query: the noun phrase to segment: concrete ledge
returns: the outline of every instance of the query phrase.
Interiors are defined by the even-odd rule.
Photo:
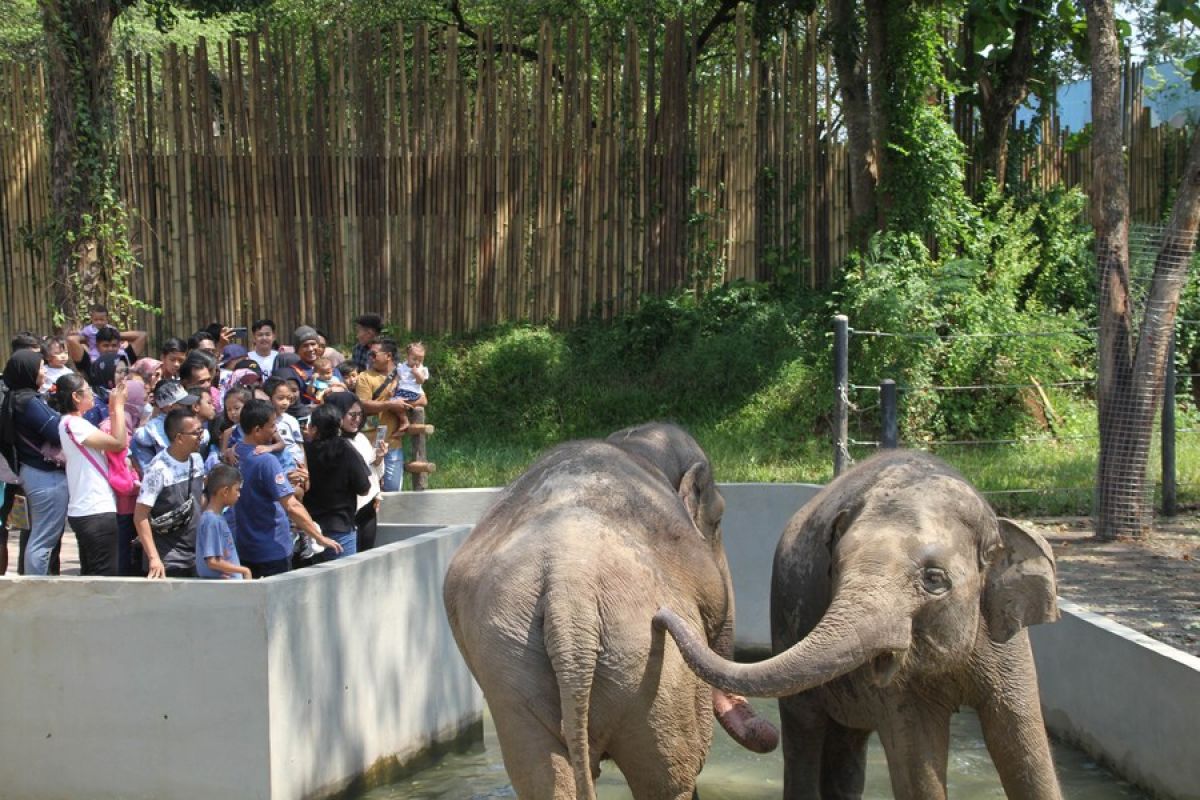
[[[1029,629],[1037,667],[1043,710],[1047,726],[1054,735],[1075,745],[1125,778],[1157,796],[1185,800],[1200,799],[1200,659],[1150,638],[1072,602],[1060,599],[1061,621]]]
[[[5,798],[165,798],[228,797],[288,800],[329,796],[418,757],[423,751],[478,728],[483,700],[458,653],[441,608],[441,583],[450,558],[470,529],[462,526],[426,533],[343,560],[267,580],[242,583],[74,578],[0,578],[0,685],[0,785]]]

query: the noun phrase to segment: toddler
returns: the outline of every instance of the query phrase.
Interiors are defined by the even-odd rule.
[[[406,346],[406,360],[398,366],[399,381],[394,395],[411,404],[418,402],[424,393],[423,385],[429,378],[430,374],[428,368],[424,366],[425,348],[423,342],[417,341]]]
[[[311,394],[318,403],[323,402],[325,396],[330,390],[337,391],[347,389],[342,381],[336,377],[332,360],[323,356],[316,359],[313,363],[313,375],[309,386]]]
[[[46,337],[43,348],[45,382],[40,388],[41,392],[46,393],[50,391],[59,377],[72,372],[66,339],[61,336]]]

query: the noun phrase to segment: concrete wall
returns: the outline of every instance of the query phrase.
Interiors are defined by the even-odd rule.
[[[1200,797],[1200,659],[1158,642],[1069,601],[1060,599],[1061,621],[1030,628],[1046,724],[1053,733],[1104,762],[1123,777],[1162,796],[1190,800]]]
[[[821,488],[812,484],[719,484],[726,503],[726,510],[722,528],[725,546],[733,578],[737,612],[735,644],[740,648],[761,649],[770,647],[769,596],[771,574],[775,548],[781,533],[790,517]],[[498,496],[499,489],[467,489],[385,494],[381,505],[379,542],[404,536],[406,527],[452,523],[474,524]]]
[[[163,798],[229,797],[289,800],[329,794],[370,769],[405,759],[439,738],[450,738],[482,718],[482,698],[458,654],[441,608],[441,581],[450,558],[469,530],[462,526],[421,535],[335,563],[254,583],[68,578],[0,578],[0,796],[7,798]]]

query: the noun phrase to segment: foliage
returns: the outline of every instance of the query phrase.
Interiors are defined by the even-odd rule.
[[[964,218],[969,208],[963,181],[964,148],[946,118],[945,110],[936,100],[937,93],[949,90],[942,68],[945,46],[939,26],[943,21],[941,12],[921,8],[914,3],[905,13],[890,13],[887,23],[888,52],[885,73],[891,80],[872,89],[886,92],[888,130],[884,146],[888,149],[884,188],[893,203],[887,214],[889,226],[898,230],[916,232],[951,244],[958,238]]]
[[[1078,305],[1084,291],[1072,281],[1090,261],[1087,231],[1068,225],[1069,208],[1056,196],[1021,207],[1014,199],[1002,200],[994,193],[987,198],[983,211],[966,221],[967,236],[961,254],[933,260],[917,235],[898,233],[876,234],[864,254],[849,264],[836,304],[856,330],[911,334],[916,338],[860,336],[852,337],[852,382],[871,386],[888,377],[902,387],[902,440],[917,441],[935,438],[982,439],[1012,436],[1033,423],[1026,407],[1030,383],[1052,384],[1081,379],[1090,367],[1091,338],[1074,333],[1087,326]],[[1002,388],[931,392],[933,386],[997,386]],[[1057,267],[1072,280],[1060,287],[1048,266]],[[1015,332],[1055,333],[1046,337],[1014,337],[997,335]],[[873,429],[873,419],[863,423]]]

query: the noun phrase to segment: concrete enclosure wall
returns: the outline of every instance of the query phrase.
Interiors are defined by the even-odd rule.
[[[1069,601],[1060,599],[1061,618],[1058,623],[1030,628],[1046,724],[1052,732],[1103,761],[1122,776],[1160,796],[1188,800],[1200,800],[1200,676],[1200,659],[1158,642]]]
[[[0,584],[0,794],[5,798],[155,798],[233,797],[268,800],[324,797],[470,727],[482,717],[482,699],[453,642],[442,608],[441,585],[449,560],[498,491],[470,489],[384,496],[378,549],[290,575],[246,583],[70,578],[2,578]],[[1128,778],[1165,796],[1200,800],[1200,762],[1193,756],[1200,737],[1200,661],[1063,601],[1063,621],[1031,629],[1048,726]],[[819,488],[805,484],[722,485],[727,507],[723,530],[737,598],[737,644],[754,650],[769,646],[769,585],[774,548],[787,521]]]
[[[284,576],[254,582],[148,581],[139,579],[37,578],[0,579],[0,785],[3,798],[153,799],[227,797],[285,800],[328,795],[376,765],[415,754],[437,740],[451,738],[482,718],[482,697],[459,657],[441,607],[441,582],[450,558],[470,529],[461,526],[424,534],[347,559]]]

